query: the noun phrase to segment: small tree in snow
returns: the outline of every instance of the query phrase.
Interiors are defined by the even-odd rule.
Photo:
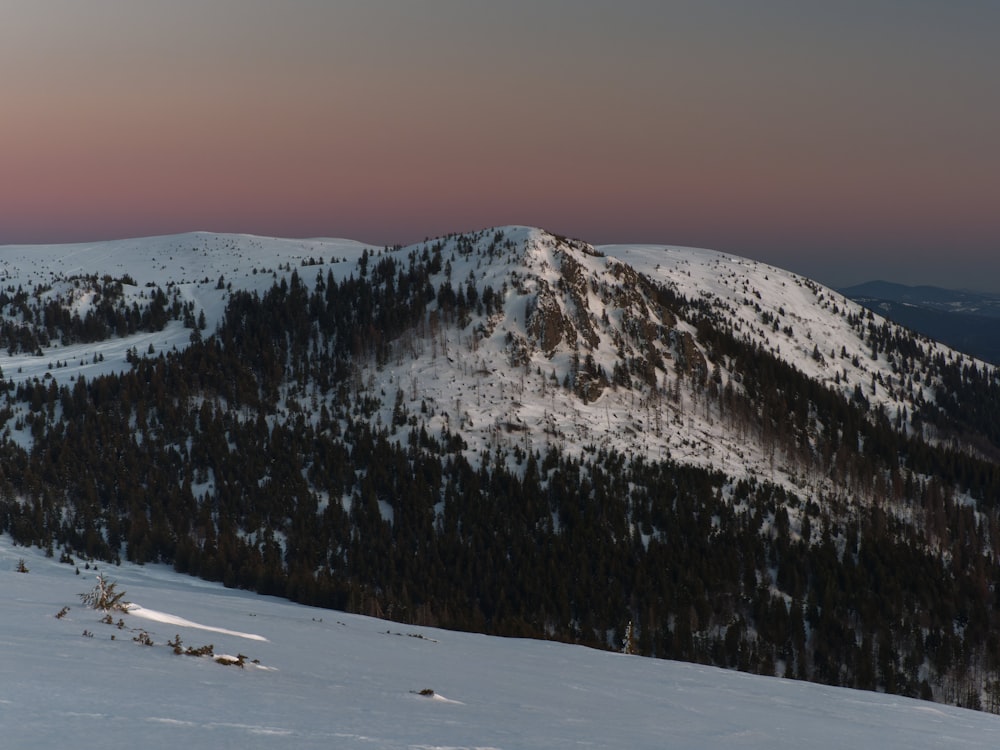
[[[130,602],[124,600],[125,592],[117,590],[117,583],[109,581],[100,573],[94,588],[91,591],[78,595],[85,606],[105,611],[114,611],[127,612]]]
[[[636,646],[634,640],[634,631],[632,621],[629,621],[625,633],[625,637],[623,641],[623,645],[622,652],[626,654],[636,654],[637,652]]]

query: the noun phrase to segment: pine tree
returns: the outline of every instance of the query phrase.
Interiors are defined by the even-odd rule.
[[[108,581],[103,575],[99,574],[94,588],[90,591],[78,595],[85,606],[104,611],[113,611],[128,612],[130,602],[124,600],[125,592],[117,590],[117,582]]]
[[[626,627],[625,635],[623,642],[622,653],[632,655],[638,653],[634,639],[634,629],[631,619]]]

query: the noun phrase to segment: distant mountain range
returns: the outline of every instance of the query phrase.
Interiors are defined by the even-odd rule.
[[[961,290],[952,290],[931,286],[910,286],[883,281],[872,281],[838,290],[843,295],[904,326],[941,342],[955,349],[992,363],[1000,363],[1000,296]]]

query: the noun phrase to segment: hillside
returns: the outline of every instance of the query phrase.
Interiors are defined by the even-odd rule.
[[[751,748],[938,747],[993,748],[1000,737],[1000,722],[992,716],[895,697],[736,673],[703,666],[640,658],[548,642],[494,638],[398,624],[233,591],[180,576],[162,566],[103,566],[97,571],[82,560],[60,563],[0,539],[0,578],[6,595],[0,601],[5,647],[0,672],[0,706],[5,744],[11,747],[148,748],[373,748],[536,748],[585,744],[593,748],[732,747]],[[78,595],[91,589],[100,571],[133,603],[131,613],[115,613],[113,625],[101,623],[102,613],[82,606]],[[175,655],[168,641],[198,649],[211,643],[215,656],[247,656],[244,667],[219,665],[208,656]],[[15,572],[20,560],[28,573]]]
[[[388,424],[400,389],[407,413],[425,404],[436,414],[425,422],[430,431],[459,425],[472,457],[499,441],[496,432],[524,432],[529,443],[550,442],[579,451],[583,445],[635,451],[786,482],[788,477],[732,430],[712,429],[710,419],[680,420],[700,395],[682,386],[685,379],[731,384],[739,394],[742,375],[723,359],[715,362],[697,333],[700,320],[790,365],[814,381],[850,398],[860,386],[868,404],[894,421],[935,397],[934,359],[947,355],[959,369],[976,362],[892,325],[816,283],[773,267],[713,251],[659,246],[591,246],[522,227],[512,227],[384,251],[346,240],[299,241],[202,233],[74,246],[0,248],[5,294],[0,300],[6,324],[0,368],[8,381],[50,380],[60,384],[131,369],[126,357],[185,349],[195,332],[214,332],[234,291],[260,296],[295,271],[305,291],[328,278],[340,282],[356,275],[362,254],[401,271],[433,247],[441,268],[427,275],[425,327],[384,345],[381,358],[359,357],[355,375],[369,391],[392,391],[373,416]],[[882,339],[904,339],[907,351],[878,354]],[[453,298],[438,293],[445,283],[460,292]],[[372,274],[376,284],[385,284],[385,271]],[[460,307],[465,319],[452,321]]]
[[[4,378],[0,530],[61,556],[171,563],[175,569],[242,588],[420,625],[555,639],[617,649],[631,621],[640,653],[995,709],[1000,708],[1000,615],[991,582],[1000,574],[1000,383],[996,369],[897,326],[809,279],[721,252],[664,246],[593,246],[526,227],[503,227],[396,248],[374,248],[343,240],[297,241],[205,234],[69,246],[0,248],[4,277],[0,307]]]

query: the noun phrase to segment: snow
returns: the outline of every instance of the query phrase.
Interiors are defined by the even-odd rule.
[[[866,317],[867,310],[833,290],[786,270],[752,260],[712,250],[660,245],[603,245],[596,249],[628,264],[637,271],[665,282],[690,299],[706,299],[736,325],[747,339],[794,366],[808,376],[850,397],[855,385],[861,384],[873,405],[885,407],[888,416],[893,417],[904,402],[880,384],[874,394],[869,391],[873,375],[902,389],[899,374],[883,353],[873,360],[870,347],[847,322],[847,314]],[[929,355],[941,354],[955,356],[988,371],[996,371],[991,365],[951,351],[948,347],[918,335],[922,346]],[[770,313],[778,322],[778,331],[770,330],[761,321],[762,313]],[[887,321],[882,316],[873,316],[871,321],[877,328]],[[814,348],[823,356],[818,360],[811,356]],[[792,330],[791,336],[784,332],[785,326]],[[932,400],[934,394],[925,392],[925,396]]]
[[[241,632],[217,627],[199,624],[184,618],[147,608],[134,604],[129,605],[128,614],[141,618],[164,624],[182,628],[194,629],[222,634],[257,641],[266,641],[267,639],[257,634]]]
[[[100,612],[83,608],[77,596],[93,587],[97,572],[57,562],[40,551],[13,546],[8,537],[0,536],[0,577],[5,595],[0,602],[0,721],[3,747],[143,748],[388,748],[691,748],[995,748],[1000,740],[1000,717],[888,695],[828,687],[549,642],[501,638],[416,627],[288,603],[184,577],[162,566],[100,566],[138,608],[121,616],[125,628],[100,623]],[[206,657],[175,655],[166,642],[177,636],[189,647],[213,643],[216,654],[246,654],[246,667],[223,666]],[[151,648],[131,640],[142,627],[155,642]],[[16,573],[17,560],[23,559],[30,572]],[[54,616],[64,605],[71,609],[61,620]]]
[[[276,280],[296,269],[304,281],[313,281],[317,270],[341,269],[345,277],[365,250],[376,251],[375,247],[347,239],[287,239],[238,234],[192,233],[75,244],[0,246],[0,286],[11,293],[18,288],[50,298],[73,299],[70,309],[84,317],[94,298],[91,290],[80,290],[74,281],[87,276],[119,278],[131,277],[136,284],[127,286],[126,301],[142,303],[150,288],[177,289],[182,301],[195,303],[194,315],[205,312],[207,334],[213,332],[225,309],[229,294],[228,288],[264,293]],[[82,375],[89,378],[130,369],[124,358],[130,347],[144,355],[151,344],[156,352],[185,348],[190,342],[190,330],[175,320],[157,333],[146,333],[89,344],[53,345],[38,356],[28,353],[11,354],[0,350],[0,367],[5,378],[15,382],[50,377],[61,383]],[[221,276],[227,289],[216,289]],[[95,355],[102,355],[104,361],[94,362]]]

